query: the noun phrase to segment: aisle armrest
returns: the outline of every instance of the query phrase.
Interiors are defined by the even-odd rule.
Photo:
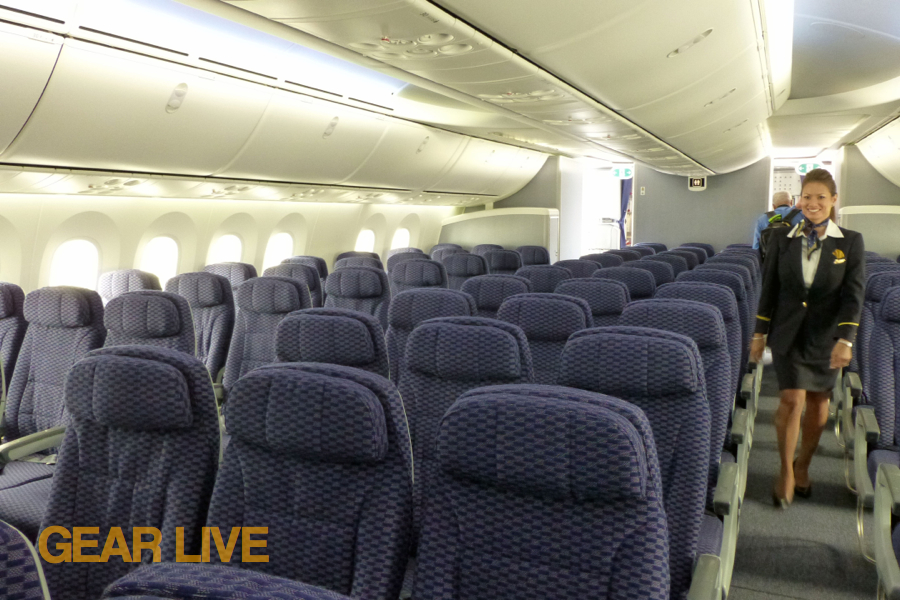
[[[900,515],[900,469],[896,465],[886,464],[881,464],[877,472],[874,515],[875,520],[874,533],[874,547],[879,583],[889,599],[900,599],[900,566],[895,555],[892,540],[892,523],[894,515]]]
[[[13,461],[18,460],[36,453],[61,446],[66,427],[61,426],[34,433],[0,445],[0,468]]]
[[[716,514],[720,516],[727,516],[738,509],[738,497],[739,493],[738,476],[739,469],[737,463],[720,463],[719,468],[717,484],[713,496],[713,508]]]
[[[853,399],[859,399],[862,394],[862,385],[858,372],[846,371],[843,376],[843,385],[845,390],[849,390]]]
[[[731,437],[732,441],[738,445],[749,442],[750,438],[750,423],[749,414],[746,409],[736,408],[733,412],[732,418]]]
[[[691,585],[687,595],[687,600],[721,600],[720,563],[719,557],[712,555],[705,554],[700,555],[693,571]]]
[[[874,501],[874,489],[868,473],[867,462],[869,444],[877,443],[880,436],[880,431],[873,408],[869,406],[860,406],[857,411],[855,426],[854,445],[854,474],[856,490],[861,501],[867,506],[871,506]]]

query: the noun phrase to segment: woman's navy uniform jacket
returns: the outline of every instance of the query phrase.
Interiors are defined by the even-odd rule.
[[[823,240],[819,262],[811,288],[807,290],[804,283],[802,261],[802,223],[794,227],[776,230],[770,238],[763,267],[763,283],[756,324],[756,333],[769,334],[767,345],[777,354],[786,354],[796,342],[814,351],[829,355],[837,338],[854,342],[864,300],[865,272],[863,237],[860,233],[830,225],[828,231],[828,236]],[[839,230],[843,237],[832,235],[834,229]]]

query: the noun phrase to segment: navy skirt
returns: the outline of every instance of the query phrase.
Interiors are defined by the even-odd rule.
[[[814,350],[804,346],[794,345],[787,354],[773,354],[773,365],[775,369],[778,382],[779,390],[792,389],[801,389],[814,392],[823,392],[833,390],[839,370],[830,368],[831,350],[825,356],[819,348]]]

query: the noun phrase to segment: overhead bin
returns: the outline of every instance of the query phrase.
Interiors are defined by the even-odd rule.
[[[205,175],[219,171],[238,153],[261,118],[272,92],[270,88],[144,56],[68,39],[64,46],[53,74],[36,109],[21,133],[2,156],[4,162],[118,170]]]
[[[896,119],[890,123],[859,142],[858,146],[865,157],[879,173],[896,185],[900,187],[900,119]]]
[[[13,140],[25,124],[35,107],[50,77],[62,46],[62,38],[48,33],[0,22],[0,105],[0,156]]]
[[[465,149],[448,173],[434,183],[429,191],[506,196],[523,187],[537,172],[543,164],[546,155],[519,148],[501,145],[475,138],[470,138]],[[528,169],[518,167],[526,165],[530,160],[531,164]],[[504,175],[509,170],[509,176]],[[531,160],[533,154],[535,159]]]
[[[76,0],[0,0],[0,14],[9,11],[12,20],[28,25],[62,31],[62,25],[69,21],[76,8]],[[1,18],[8,20],[4,13]]]

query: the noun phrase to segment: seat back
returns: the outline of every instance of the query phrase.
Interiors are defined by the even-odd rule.
[[[641,255],[641,257],[653,255],[657,252],[653,248],[646,246],[640,246],[634,245],[627,248],[627,249],[632,251],[637,252]]]
[[[726,263],[735,264],[747,268],[751,276],[751,283],[756,294],[759,294],[760,287],[761,273],[759,269],[759,263],[755,260],[738,252],[723,252],[709,259],[709,263]]]
[[[700,264],[696,253],[684,248],[677,248],[664,253],[684,258],[687,264],[688,269],[693,269]]]
[[[600,269],[593,274],[594,277],[619,281],[623,283],[628,287],[631,301],[652,298],[656,290],[656,284],[653,274],[646,270],[624,267],[611,267],[613,268]]]
[[[431,259],[442,263],[450,256],[458,254],[468,255],[469,253],[465,250],[459,247],[445,247],[434,249],[430,256]]]
[[[246,281],[257,277],[257,269],[251,264],[239,262],[224,262],[207,265],[203,268],[203,271],[226,277],[230,283],[233,290]]]
[[[627,286],[620,281],[589,277],[584,278],[576,278],[562,281],[557,287],[554,293],[584,299],[590,307],[594,327],[606,326],[619,324],[619,318],[626,305],[630,302],[630,298]]]
[[[685,336],[652,329],[617,326],[585,330],[574,335],[564,349],[558,384],[606,394],[636,405],[649,419],[658,456],[669,535],[669,569],[672,598],[681,598],[689,588],[705,506],[706,482],[708,477],[710,420],[708,403],[705,398],[699,354],[693,342]]]
[[[474,597],[508,600],[527,598],[620,598],[610,590],[622,590],[628,597],[659,600],[669,598],[667,529],[654,441],[648,420],[639,409],[612,397],[569,388],[521,385],[510,385],[494,388],[478,388],[459,397],[440,423],[437,445],[438,470],[430,497],[418,557],[414,598],[455,598]],[[554,548],[553,552],[535,552],[535,548]]]
[[[432,318],[460,316],[464,317],[475,316],[478,310],[474,298],[467,293],[455,290],[432,288],[421,288],[404,291],[393,297],[388,317],[389,326],[386,333],[387,348],[390,359],[390,380],[399,386],[404,361],[408,337],[415,327]]]
[[[234,326],[235,312],[233,293],[230,283],[225,277],[205,272],[179,274],[167,282],[166,291],[175,293],[186,299],[190,306],[196,341],[196,356],[205,363],[212,378],[216,380],[220,371],[224,367]]]
[[[881,431],[878,443],[878,448],[896,450],[898,434],[900,430],[900,285],[886,289],[875,318],[870,338],[870,351],[866,361],[869,371],[869,379],[866,384],[868,400],[874,407],[877,421]]]
[[[521,328],[526,336],[532,356],[535,382],[541,384],[555,384],[559,365],[559,360],[566,342],[573,333],[593,326],[591,310],[587,302],[580,298],[550,293],[528,293],[509,297],[501,306],[497,314],[497,319],[511,323]]]
[[[531,284],[529,280],[512,275],[483,275],[467,279],[461,286],[461,291],[470,294],[475,300],[477,308],[477,316],[482,317],[494,318],[503,302],[509,297],[518,294],[531,292]]]
[[[3,547],[2,566],[0,573],[0,589],[4,589],[7,598],[14,598],[18,600],[51,600],[39,561],[39,554],[27,536],[17,528],[0,520],[0,543]]]
[[[478,387],[511,383],[531,383],[533,379],[532,361],[527,340],[523,331],[516,326],[498,320],[473,317],[441,317],[422,323],[409,335],[399,390],[403,400],[410,429],[416,474],[414,493],[415,503],[414,519],[416,533],[421,529],[423,500],[431,497],[429,487],[438,470],[435,453],[439,425],[446,411],[462,393]]]
[[[488,252],[498,250],[504,250],[503,246],[495,244],[481,244],[474,247],[471,252],[478,255],[484,256]]]
[[[387,261],[387,271],[390,273],[398,263],[414,260],[427,260],[430,258],[422,252],[401,252],[403,253],[398,253],[388,256]]]
[[[388,275],[390,285],[391,295],[395,296],[405,290],[427,288],[448,288],[448,278],[444,266],[438,261],[424,259],[424,260],[409,261],[398,264]]]
[[[324,289],[324,285],[327,279],[329,271],[326,262],[323,258],[314,256],[295,256],[284,259],[281,263],[296,264],[303,264],[315,268],[319,275],[320,282]]]
[[[440,243],[433,246],[428,253],[431,259],[438,260],[434,254],[437,250],[441,250],[445,248],[453,248],[461,250],[463,249],[460,245],[452,243]]]
[[[565,268],[571,273],[571,277],[576,278],[582,278],[589,277],[597,270],[602,267],[598,263],[590,260],[572,259],[574,260],[567,260],[557,261],[554,266]]]
[[[407,253],[415,253],[424,254],[423,250],[418,248],[410,247],[403,247],[399,248],[394,248],[388,251],[386,255],[386,259],[390,262],[390,258],[398,254]]]
[[[71,421],[63,441],[43,522],[44,527],[95,527],[99,534],[85,534],[82,539],[94,541],[94,547],[87,546],[82,554],[99,558],[105,542],[114,528],[121,528],[119,548],[131,549],[134,527],[155,527],[160,531],[159,560],[176,561],[177,528],[183,528],[181,552],[197,555],[201,549],[201,528],[206,518],[219,460],[220,432],[214,394],[205,365],[196,358],[170,349],[145,346],[125,346],[96,350],[73,366],[65,386],[65,403]],[[115,558],[106,562],[63,562],[52,564],[44,561],[44,571],[52,597],[82,600],[99,598],[106,586],[151,559],[155,552],[147,552],[134,563]]]
[[[522,267],[516,271],[515,275],[528,279],[531,283],[532,291],[539,293],[552,293],[560,282],[573,277],[572,272],[565,268],[560,266],[554,266],[546,265],[535,265]]]
[[[352,310],[333,308],[312,308],[289,313],[277,326],[275,340],[276,362],[287,362],[322,363],[352,367],[372,372],[387,378],[390,374],[388,353],[383,330],[377,319],[371,315]]]
[[[210,506],[207,524],[224,532],[240,526],[266,526],[269,562],[241,565],[261,572],[298,580],[356,598],[393,599],[399,596],[408,557],[412,512],[412,460],[404,405],[395,386],[380,375],[343,366],[308,363],[289,363],[266,366],[245,377],[234,387],[225,409],[232,438],[227,447]],[[243,540],[238,540],[234,554],[241,557]]]
[[[688,248],[692,247],[701,248],[705,251],[706,259],[715,255],[715,250],[712,244],[697,242],[689,242],[687,243],[683,243],[680,247]]]
[[[263,274],[265,276],[281,277],[295,279],[302,283],[307,287],[311,302],[313,307],[322,307],[324,302],[324,289],[320,277],[316,268],[312,266],[300,263],[281,263],[265,270]]]
[[[519,246],[516,250],[521,256],[523,266],[536,265],[550,265],[550,255],[547,249],[542,246]]]
[[[521,258],[515,251],[499,249],[501,250],[488,250],[481,255],[485,258],[489,274],[501,274],[514,275],[521,267]]]
[[[0,397],[4,397],[9,383],[14,373],[18,356],[24,339],[27,327],[27,322],[24,315],[24,306],[25,296],[23,290],[16,284],[0,282]]]
[[[237,288],[235,298],[238,311],[227,358],[223,382],[224,387],[228,390],[246,373],[260,366],[276,362],[275,343],[277,326],[285,316],[294,311],[303,309],[312,308],[307,287],[297,279],[269,276],[249,280]]]
[[[374,252],[356,251],[347,251],[337,255],[335,258],[335,263],[340,260],[345,258],[349,258],[364,257],[373,258],[380,261],[380,255]]]
[[[601,268],[613,267],[620,266],[624,263],[624,259],[620,256],[613,254],[599,253],[601,254],[590,254],[581,256],[579,260],[586,260],[594,262],[600,265]]]
[[[487,265],[483,257],[477,255],[466,253],[459,253],[444,256],[441,261],[445,268],[448,278],[448,288],[456,290],[460,290],[465,281],[474,277],[487,274]]]
[[[664,262],[643,259],[638,261],[632,261],[622,265],[627,268],[635,268],[644,270],[650,272],[653,276],[656,287],[673,282],[675,278],[673,266]]]
[[[162,290],[158,278],[155,274],[135,269],[124,269],[103,273],[99,278],[97,290],[103,300],[105,306],[112,298],[126,292],[144,290]]]
[[[387,316],[391,298],[387,275],[383,270],[367,267],[346,267],[331,273],[326,284],[326,307],[341,308],[360,311],[372,315],[377,318],[383,329],[387,330]]]
[[[697,259],[697,264],[704,264],[708,256],[706,250],[703,248],[692,246],[682,245],[676,250],[688,251],[694,253]]]
[[[4,418],[6,439],[11,440],[54,427],[66,425],[68,421],[63,392],[67,375],[72,366],[88,352],[102,346],[106,335],[103,320],[104,309],[100,295],[93,291],[72,287],[47,287],[30,292],[24,300],[24,316],[28,326],[13,375],[9,383],[6,412]]]
[[[672,267],[674,274],[676,278],[681,273],[689,270],[688,267],[687,259],[673,254],[669,254],[667,250],[641,259],[646,261],[661,262],[668,264]]]
[[[870,360],[872,354],[882,350],[874,348],[871,342],[872,334],[885,296],[890,289],[896,286],[900,286],[900,269],[875,273],[867,277],[863,305],[858,328],[854,354],[856,359],[855,364],[851,363],[851,368],[856,367],[863,385],[863,389],[871,400],[871,390],[868,384],[872,370]]]
[[[107,304],[104,313],[104,325],[107,331],[104,347],[131,345],[157,346],[195,355],[196,343],[191,309],[187,300],[175,293],[158,291],[135,291],[118,295]]]
[[[613,249],[611,250],[607,250],[604,254],[615,255],[621,257],[625,262],[638,260],[642,258],[642,254],[634,250],[628,249]]]
[[[742,373],[748,362],[750,339],[752,335],[751,318],[755,319],[755,312],[751,312],[743,281],[739,274],[715,269],[696,269],[696,270],[683,273],[676,278],[676,283],[690,283],[695,282],[726,286],[733,292],[737,307],[737,314],[740,333],[740,369]]]
[[[870,255],[867,250],[865,261],[867,265],[875,263],[896,264],[895,262],[889,258],[881,256],[877,254]]]
[[[751,248],[752,250],[752,244],[742,243],[736,243],[734,244],[730,244],[725,248]]]
[[[652,248],[656,253],[664,252],[668,250],[667,245],[660,243],[647,242],[638,243],[637,246],[648,247]]]
[[[349,256],[335,261],[333,266],[334,270],[349,267],[364,267],[375,268],[380,270],[384,270],[383,264],[380,259],[367,256]]]

